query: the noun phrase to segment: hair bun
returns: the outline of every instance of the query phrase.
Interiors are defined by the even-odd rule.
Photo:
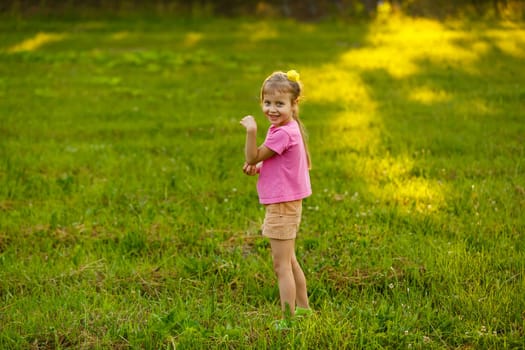
[[[300,76],[300,74],[295,70],[290,70],[286,73],[288,80],[295,82],[299,82]]]

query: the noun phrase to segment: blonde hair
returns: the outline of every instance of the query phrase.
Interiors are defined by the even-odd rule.
[[[297,77],[293,80],[289,79],[289,73],[278,71],[268,76],[264,81],[261,88],[260,97],[261,104],[263,102],[265,93],[274,92],[276,91],[290,94],[292,98],[293,112],[293,119],[297,121],[303,141],[306,154],[308,167],[311,168],[311,159],[307,141],[308,135],[304,126],[299,117],[299,103],[302,91],[302,85],[299,80],[296,71]]]

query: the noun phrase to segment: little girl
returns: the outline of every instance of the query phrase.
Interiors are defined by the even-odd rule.
[[[288,328],[289,320],[286,316],[303,316],[311,313],[308,300],[305,276],[295,256],[295,241],[301,218],[302,206],[302,199],[310,196],[312,192],[309,178],[310,158],[304,135],[304,129],[299,117],[298,105],[301,94],[301,86],[298,73],[294,70],[286,72],[274,72],[263,83],[260,96],[263,113],[271,124],[263,144],[258,147],[256,143],[257,125],[253,117],[249,115],[244,117],[240,123],[246,128],[245,161],[243,171],[248,175],[259,174],[257,188],[260,202],[265,205],[266,211],[262,234],[270,240],[274,271],[277,275],[282,310],[285,317],[276,323],[276,328]]]

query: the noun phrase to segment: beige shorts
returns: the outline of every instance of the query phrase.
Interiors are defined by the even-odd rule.
[[[263,236],[273,239],[285,240],[294,239],[296,238],[301,219],[302,207],[302,200],[297,200],[295,201],[285,202],[266,205],[266,213],[262,229]]]

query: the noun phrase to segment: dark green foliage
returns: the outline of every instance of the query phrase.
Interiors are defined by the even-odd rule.
[[[383,4],[388,4],[389,11],[402,12],[412,16],[419,16],[443,18],[450,16],[474,15],[478,16],[489,15],[495,17],[506,16],[511,12],[519,18],[518,10],[523,16],[523,4],[516,0],[386,0],[382,2],[374,0],[268,0],[264,1],[256,0],[157,0],[153,1],[135,0],[71,0],[67,1],[49,0],[4,0],[0,6],[0,13],[14,14],[28,16],[41,15],[96,16],[102,12],[111,15],[131,15],[144,14],[190,16],[202,17],[213,16],[243,16],[284,17],[307,20],[320,19],[328,17],[349,18],[368,18],[375,17]]]

